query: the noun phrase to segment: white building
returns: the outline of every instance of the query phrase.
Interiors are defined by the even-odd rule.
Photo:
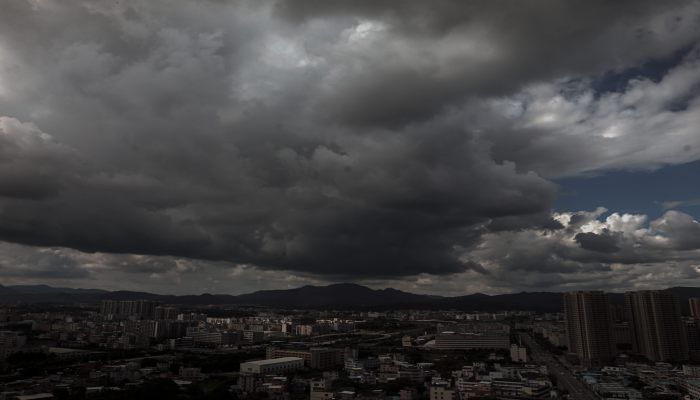
[[[689,379],[688,381],[687,379],[687,384],[688,396],[693,400],[700,400],[700,379]]]
[[[18,400],[39,400],[54,399],[55,397],[50,393],[37,393],[39,394],[21,395],[17,395],[15,398]]]
[[[454,388],[450,387],[446,384],[438,384],[436,385],[431,385],[429,393],[430,393],[430,400],[454,400],[458,399],[458,391]]]
[[[601,398],[606,399],[618,399],[641,400],[643,399],[642,393],[632,388],[626,387],[616,382],[611,382],[609,383],[599,383],[594,386],[595,391]]]
[[[310,382],[310,400],[331,400],[334,394],[331,389],[332,385],[330,379],[312,379]]]
[[[265,374],[276,373],[284,373],[294,371],[304,367],[304,359],[297,357],[281,357],[283,358],[278,358],[263,360],[245,362],[240,364],[240,372],[245,373]]]
[[[700,366],[690,365],[683,365],[682,370],[683,375],[694,378],[700,378]]]
[[[515,362],[521,362],[526,363],[527,361],[527,351],[526,347],[517,345],[518,344],[512,344],[510,348],[510,356],[512,361]]]

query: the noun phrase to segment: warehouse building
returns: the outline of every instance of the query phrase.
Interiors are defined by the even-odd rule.
[[[245,362],[240,364],[240,372],[244,373],[263,374],[274,374],[290,372],[300,369],[304,367],[304,359],[297,357],[281,357],[283,358],[278,358],[263,360]]]

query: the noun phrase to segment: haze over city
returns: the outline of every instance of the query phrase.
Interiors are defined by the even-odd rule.
[[[700,266],[700,98],[700,7],[697,1],[324,1],[302,0],[238,1],[110,1],[6,0],[0,13],[0,282],[178,294],[220,293],[231,294],[343,282],[429,294],[453,295],[589,289],[619,291],[696,285]]]

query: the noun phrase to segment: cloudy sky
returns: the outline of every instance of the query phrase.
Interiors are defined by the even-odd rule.
[[[0,15],[0,282],[180,293],[236,293],[335,282],[356,282],[375,287],[391,286],[420,293],[454,294],[593,288],[612,290],[698,284],[700,276],[700,36],[700,1],[646,0],[538,0],[528,1],[484,0],[198,0],[3,0]]]

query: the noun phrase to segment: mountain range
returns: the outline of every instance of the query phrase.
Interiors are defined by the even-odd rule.
[[[374,289],[351,283],[341,283],[324,286],[305,286],[293,289],[281,290],[266,290],[240,295],[216,295],[212,294],[190,295],[164,295],[144,292],[124,291],[108,291],[97,289],[83,289],[61,288],[44,285],[32,285],[0,286],[0,303],[16,302],[35,303],[97,303],[102,300],[136,300],[141,299],[157,301],[161,303],[198,306],[213,305],[253,305],[269,307],[309,309],[314,308],[360,309],[403,309],[410,308],[433,309],[454,309],[466,311],[479,311],[490,312],[506,310],[526,310],[542,312],[561,312],[562,302],[562,294],[557,292],[525,292],[509,294],[489,295],[479,293],[462,296],[448,297],[416,294],[390,288],[384,289]],[[687,312],[687,299],[691,297],[700,297],[700,288],[690,287],[672,287],[664,290],[672,291],[680,299],[682,308]],[[619,293],[609,293],[611,303],[621,304],[624,296]]]

